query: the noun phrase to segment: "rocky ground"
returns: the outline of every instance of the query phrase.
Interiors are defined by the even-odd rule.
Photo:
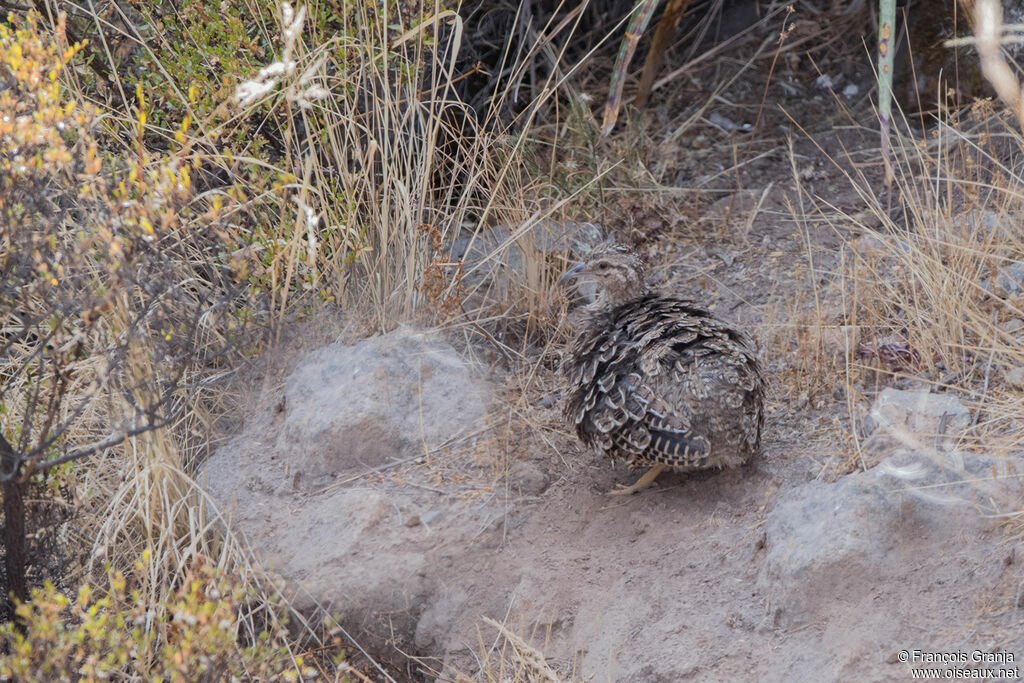
[[[358,335],[296,355],[281,381],[252,382],[245,428],[205,463],[205,484],[230,524],[245,537],[266,566],[286,579],[298,609],[332,613],[364,650],[392,665],[389,676],[447,680],[475,672],[501,648],[491,618],[542,652],[549,666],[565,679],[630,681],[731,680],[906,680],[927,661],[902,662],[900,651],[1002,655],[1005,664],[969,662],[963,666],[1011,669],[1024,659],[1024,619],[1020,610],[1024,548],[1000,515],[1021,509],[1016,458],[967,452],[957,437],[976,416],[939,383],[851,377],[847,371],[863,341],[852,337],[834,284],[853,250],[871,248],[866,207],[827,156],[870,143],[846,110],[829,119],[830,147],[812,143],[800,128],[821,130],[821,112],[847,97],[849,106],[870,117],[870,101],[851,101],[871,88],[870,71],[850,62],[832,74],[833,90],[784,69],[774,76],[794,89],[787,105],[799,121],[774,110],[738,191],[732,175],[722,179],[694,218],[672,204],[652,213],[636,202],[618,201],[613,232],[640,243],[658,282],[710,302],[719,315],[748,325],[761,345],[772,388],[762,456],[738,471],[662,476],[653,488],[623,500],[605,493],[636,475],[583,449],[561,424],[557,392],[514,397],[522,378],[469,359],[483,357],[461,335],[402,330],[360,342]],[[722,122],[756,118],[763,73],[737,86],[747,107],[710,113],[685,149],[663,145],[661,174],[688,188],[736,162],[736,131]],[[824,196],[835,211],[858,220],[826,224],[807,217],[802,201]],[[643,125],[663,126],[675,96],[664,96]]]
[[[422,658],[418,671],[473,672],[496,635],[480,622],[485,616],[505,625],[544,652],[553,669],[582,680],[900,680],[908,675],[899,650],[1024,652],[1015,602],[1021,575],[1017,547],[985,513],[1017,497],[1011,463],[957,452],[949,439],[911,451],[899,435],[956,431],[969,411],[952,396],[885,389],[876,401],[875,434],[867,445],[882,461],[870,469],[823,482],[814,437],[798,439],[805,416],[779,400],[771,403],[764,456],[743,470],[691,475],[664,475],[655,488],[626,499],[609,498],[605,492],[636,475],[601,460],[553,429],[543,438],[523,438],[501,459],[493,452],[500,423],[483,419],[485,408],[502,406],[493,375],[471,374],[454,348],[438,338],[402,330],[352,346],[334,345],[312,352],[247,421],[247,429],[210,459],[205,470],[207,488],[270,569],[286,578],[299,610],[333,612],[362,646],[375,653],[401,651]]]

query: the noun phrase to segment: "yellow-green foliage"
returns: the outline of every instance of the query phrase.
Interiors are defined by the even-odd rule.
[[[0,92],[0,215],[6,220],[4,266],[10,266],[34,248],[34,267],[43,285],[61,287],[70,261],[105,263],[107,272],[115,272],[138,246],[132,242],[152,242],[177,221],[179,207],[190,193],[190,167],[177,154],[157,159],[141,147],[141,132],[146,124],[145,101],[140,91],[136,115],[140,144],[130,166],[105,164],[93,128],[99,112],[75,100],[61,87],[60,75],[83,45],[63,48],[39,26],[37,15],[31,13],[22,19],[8,18],[12,26],[0,25],[0,61],[9,87]],[[83,225],[72,225],[62,211],[72,201],[91,216]],[[189,124],[187,116],[177,137],[182,140]],[[89,259],[81,258],[82,252],[90,252]]]
[[[48,34],[37,15],[30,13],[0,27],[0,71],[7,87],[0,94],[0,215],[5,227],[0,233],[0,265],[9,278],[0,285],[0,303],[5,308],[15,305],[34,323],[49,317],[54,348],[67,333],[82,341],[84,355],[91,351],[80,333],[87,328],[96,333],[96,348],[108,347],[99,335],[118,334],[149,306],[144,326],[134,328],[151,336],[144,341],[154,352],[166,349],[173,358],[193,344],[194,324],[202,298],[170,297],[179,282],[190,281],[196,293],[223,291],[225,282],[213,282],[210,274],[229,280],[228,260],[241,241],[235,227],[224,225],[224,206],[231,198],[217,193],[209,203],[194,200],[192,176],[204,157],[193,152],[192,116],[183,115],[170,143],[154,150],[147,145],[151,104],[141,86],[136,89],[134,105],[114,124],[61,85],[82,45],[63,47],[60,38]],[[63,24],[57,24],[56,36],[63,34]],[[119,304],[126,304],[133,310],[117,310]],[[122,154],[110,153],[122,144]]]
[[[26,176],[34,176],[62,168],[72,161],[71,146],[78,130],[90,124],[95,114],[92,110],[64,97],[59,77],[64,67],[80,49],[81,45],[63,48],[41,35],[36,15],[30,15],[16,29],[14,16],[7,17],[9,24],[0,24],[0,76],[9,86],[0,91],[0,188],[8,188],[25,180]],[[7,193],[0,191],[0,211],[7,213],[18,208],[2,202]]]
[[[125,417],[141,427],[159,425],[164,401],[184,373],[197,377],[238,340],[242,323],[218,314],[245,300],[244,292],[228,298],[238,234],[225,218],[230,196],[196,199],[191,178],[205,157],[193,151],[192,118],[186,113],[161,147],[150,146],[152,102],[141,87],[121,116],[103,116],[66,86],[85,70],[72,64],[84,47],[64,45],[62,24],[50,28],[31,12],[0,27],[0,195],[0,340],[7,340],[0,356],[0,429],[17,448],[28,469],[104,439]],[[222,546],[208,527],[179,522],[185,514],[194,522],[192,491],[178,449],[151,444],[176,443],[167,431],[131,443],[133,459],[116,447],[82,471],[105,497],[91,502],[116,528],[103,528],[119,552],[106,554],[124,572],[85,578],[82,588],[68,596],[49,584],[16,609],[24,634],[9,623],[0,627],[0,677],[16,680],[92,680],[127,677],[136,680],[283,680],[308,677],[300,658],[292,658],[277,610],[235,579],[207,569],[195,558],[209,547],[218,567],[244,564],[215,554]],[[155,550],[132,570],[136,534],[145,524],[145,546]],[[71,478],[70,463],[50,479],[56,487]],[[253,604],[273,633],[252,621]],[[95,522],[85,505],[79,523]],[[31,563],[39,566],[51,558],[30,556]],[[182,403],[193,398],[181,388]]]
[[[307,679],[316,674],[299,656],[293,659],[277,634],[261,632],[253,644],[241,646],[239,612],[249,597],[235,579],[202,564],[189,572],[178,589],[157,609],[147,603],[143,591],[118,571],[108,570],[108,581],[101,595],[85,583],[71,599],[49,583],[41,590],[34,590],[30,602],[18,606],[17,613],[26,626],[25,634],[19,633],[11,622],[0,625],[0,637],[10,648],[10,655],[0,662],[0,675],[15,680],[103,680],[126,676],[155,681],[227,680],[232,678],[250,680],[298,680],[300,675]],[[170,616],[162,620],[153,616],[162,612]]]
[[[186,115],[204,121],[220,107],[219,116],[226,119],[227,110],[220,106],[229,99],[238,77],[261,65],[271,47],[267,29],[273,30],[277,2],[212,2],[208,0],[185,0],[173,11],[161,3],[139,3],[136,8],[146,20],[135,26],[147,45],[132,51],[130,68],[117,69],[128,79],[138,79],[131,83],[146,92],[153,104],[153,123],[159,128],[177,128]],[[233,141],[242,145],[249,141],[259,146],[264,140],[245,126],[239,126]]]

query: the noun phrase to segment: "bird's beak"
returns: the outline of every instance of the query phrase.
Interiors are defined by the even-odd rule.
[[[585,265],[581,263],[574,267],[568,271],[559,279],[558,284],[563,285],[569,280],[574,278],[582,273]]]

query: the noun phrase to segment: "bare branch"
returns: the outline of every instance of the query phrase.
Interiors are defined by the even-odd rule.
[[[118,445],[129,438],[165,427],[174,421],[174,416],[170,416],[160,421],[134,428],[112,436],[101,442],[58,457],[43,461],[27,462],[24,468],[26,473],[38,472],[70,462]],[[5,481],[10,478],[5,474],[0,481]]]

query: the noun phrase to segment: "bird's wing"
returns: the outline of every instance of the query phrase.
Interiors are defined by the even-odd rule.
[[[652,461],[680,467],[702,467],[710,453],[710,443],[706,437],[694,429],[693,412],[688,405],[663,390],[662,382],[652,382],[637,372],[624,373],[616,372],[614,367],[608,367],[608,372],[599,377],[592,383],[576,416],[581,435],[585,440],[595,443],[603,450],[614,456],[643,461]]]
[[[664,392],[660,382],[653,382],[634,372],[626,379],[630,387],[625,404],[631,409],[622,411],[627,418],[621,428],[613,432],[611,440],[616,450],[630,457],[681,467],[702,467],[710,454],[711,445],[707,437],[701,433],[700,423],[690,405],[674,396],[666,395],[676,392]]]

